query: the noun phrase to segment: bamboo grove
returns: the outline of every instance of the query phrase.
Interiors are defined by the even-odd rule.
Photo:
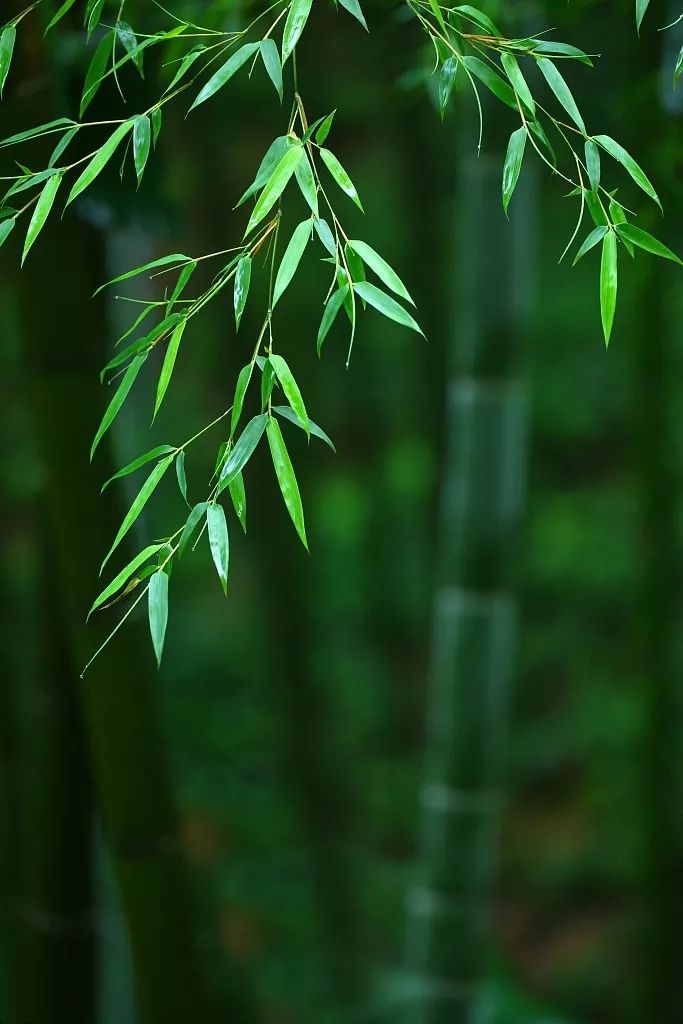
[[[223,251],[195,255],[171,253],[121,274],[101,287],[118,287],[139,276],[161,277],[165,287],[164,299],[123,299],[142,306],[100,375],[114,391],[92,443],[90,459],[121,410],[153,350],[164,351],[151,418],[163,417],[163,401],[189,343],[201,342],[201,315],[210,304],[230,300],[236,334],[250,297],[252,278],[264,276],[268,298],[257,334],[246,342],[249,355],[230,390],[230,401],[189,439],[145,450],[103,485],[145,469],[147,473],[101,564],[106,569],[165,475],[174,471],[184,509],[177,523],[120,569],[92,603],[91,614],[118,601],[130,601],[110,639],[145,598],[148,602],[150,631],[157,661],[161,660],[169,613],[169,580],[174,562],[205,537],[222,589],[228,592],[231,521],[246,531],[248,463],[259,446],[267,444],[284,506],[303,545],[308,546],[302,499],[285,437],[295,429],[334,448],[324,429],[312,420],[296,379],[296,353],[278,350],[278,325],[287,315],[287,287],[312,259],[329,265],[328,293],[310,298],[323,306],[317,337],[310,340],[321,356],[328,336],[346,319],[347,366],[366,314],[378,314],[422,335],[409,290],[390,262],[368,240],[350,237],[345,227],[345,203],[362,208],[362,190],[334,147],[334,111],[317,110],[297,72],[297,50],[306,44],[306,27],[316,16],[313,0],[279,0],[260,9],[244,27],[228,32],[181,19],[158,4],[148,6],[143,24],[129,24],[126,0],[65,0],[45,26],[46,33],[57,31],[63,18],[81,14],[89,57],[77,118],[66,116],[18,132],[0,143],[16,170],[6,176],[0,212],[0,245],[14,232],[23,232],[22,263],[29,257],[51,213],[76,203],[111,164],[130,187],[139,187],[163,129],[164,112],[171,103],[185,107],[188,115],[224,89],[235,75],[267,75],[282,111],[282,135],[263,142],[263,159],[236,205],[245,208],[243,239],[227,239]],[[501,105],[512,127],[500,170],[502,204],[507,213],[521,177],[532,160],[550,175],[576,209],[576,225],[559,258],[572,253],[574,264],[592,250],[600,252],[597,290],[605,344],[611,340],[617,305],[619,259],[641,253],[681,263],[669,248],[634,222],[642,199],[660,206],[657,190],[639,163],[615,138],[590,131],[561,70],[572,65],[592,69],[594,56],[543,31],[525,38],[507,38],[486,13],[470,5],[450,6],[437,0],[406,0],[405,6],[431,45],[434,92],[443,115],[456,90],[472,90],[478,113],[478,151],[485,145],[486,111],[491,103]],[[90,105],[100,89],[118,90],[123,103],[129,75],[144,75],[149,50],[159,52],[166,85],[138,114],[104,122],[86,120]],[[42,0],[13,15],[0,31],[0,91],[20,68],[13,63],[15,44],[25,19],[41,16]],[[198,496],[188,484],[188,452],[210,436],[218,438],[213,473]],[[339,16],[353,16],[361,33],[369,27],[359,0],[339,0]],[[638,0],[638,27],[648,4]]]

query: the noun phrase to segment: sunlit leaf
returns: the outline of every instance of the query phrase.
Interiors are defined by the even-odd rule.
[[[598,135],[593,137],[596,142],[626,169],[629,174],[638,186],[661,207],[659,198],[653,186],[642,169],[625,149],[613,139],[605,135]]]
[[[271,354],[269,358],[271,364],[286,398],[297,417],[303,423],[307,434],[310,434],[309,420],[300,390],[287,363],[284,358],[276,354]]]
[[[340,5],[350,12],[367,31],[368,28],[359,0],[339,0]]]
[[[36,205],[28,228],[22,256],[22,266],[28,253],[46,222],[55,200],[62,178],[61,174],[55,174],[47,180],[39,199]]]
[[[281,101],[283,97],[283,89],[282,66],[278,49],[276,42],[272,38],[268,38],[261,41],[260,46],[260,52],[266,71],[272,82]]]
[[[299,536],[304,545],[308,550],[303,509],[297,481],[278,421],[272,417],[268,417],[266,432],[277,479],[285,504]]]
[[[149,155],[151,144],[151,123],[150,118],[146,115],[140,115],[134,119],[133,140],[133,146],[134,164],[138,183],[138,187],[141,182]]]
[[[290,406],[273,406],[272,411],[294,424],[306,433],[307,431],[307,426],[293,410]],[[336,448],[328,435],[315,423],[309,417],[308,424],[310,435],[317,437],[329,446],[332,450],[336,452]]]
[[[520,174],[526,143],[526,129],[522,126],[513,132],[510,137],[505,158],[502,177],[502,202],[506,214]]]
[[[0,98],[1,98],[10,68],[16,40],[16,28],[14,24],[7,25],[0,35]]]
[[[148,612],[150,632],[158,667],[161,662],[168,619],[168,591],[169,577],[164,570],[160,569],[151,576],[148,591]]]
[[[287,150],[273,171],[256,203],[245,232],[247,235],[268,214],[281,195],[295,171],[297,165],[304,155],[304,151],[302,145],[296,145]]]
[[[354,285],[354,289],[360,298],[364,299],[384,316],[421,334],[422,330],[412,316],[398,303],[391,297],[378,288],[368,282],[360,282]]]
[[[250,286],[252,261],[248,255],[244,255],[239,261],[237,267],[234,282],[234,295],[233,299],[236,325],[236,329],[239,329],[240,322],[245,308]]]
[[[602,247],[600,282],[600,296],[601,316],[605,341],[605,345],[609,344],[615,314],[617,293],[617,240],[614,231],[608,231],[603,240]]]
[[[179,348],[187,322],[184,318],[176,327],[172,334],[167,348],[158,383],[153,416],[153,419],[155,419],[163,400],[170,382],[175,364]]]
[[[259,50],[260,43],[246,43],[233,54],[228,61],[219,68],[199,92],[190,109],[191,110],[203,103],[211,97],[228,82],[233,75]]]
[[[142,366],[147,358],[149,352],[145,351],[136,356],[130,364],[122,378],[118,387],[107,408],[95,435],[91,448],[90,455],[91,460],[100,441],[104,434],[111,425],[124,403]]]
[[[229,492],[236,514],[245,534],[247,530],[247,515],[246,494],[243,475],[239,472],[231,481],[229,485]]]
[[[574,265],[589,251],[601,241],[605,236],[609,229],[606,225],[599,225],[588,235],[577,252],[573,264]]]
[[[67,207],[79,195],[92,184],[112,157],[125,135],[131,130],[133,122],[129,120],[118,126],[110,137],[89,162],[73,186],[67,200]]]
[[[178,454],[175,462],[176,474],[179,488],[182,496],[187,504],[187,483],[185,465],[185,450],[181,450]]]
[[[312,5],[312,0],[292,0],[283,31],[282,60],[283,66],[291,54],[301,36],[307,21]]]
[[[363,207],[355,187],[349,176],[336,156],[330,151],[324,148],[320,148],[320,154],[322,159],[336,182],[343,192],[352,199],[357,206],[363,211]]]
[[[679,264],[682,263],[681,259],[670,249],[649,233],[641,229],[634,225],[626,223],[621,223],[616,225],[615,229],[617,234],[622,240],[627,241],[641,249]]]
[[[317,351],[319,356],[324,341],[349,291],[348,286],[344,285],[333,293],[326,304],[317,337]]]
[[[414,305],[413,300],[404,284],[390,265],[373,249],[364,241],[352,239],[347,243],[374,272],[387,287]]]
[[[261,414],[250,420],[230,452],[222,468],[219,478],[218,489],[219,494],[225,489],[238,473],[242,472],[257,446],[265,430],[268,418],[267,414]]]
[[[149,545],[135,556],[117,575],[112,581],[99,595],[94,602],[88,614],[88,618],[111,597],[119,591],[120,589],[137,570],[141,566],[159,551],[164,545],[160,543]]]
[[[212,502],[208,506],[206,513],[210,548],[212,556],[223,590],[227,595],[227,586],[229,566],[229,537],[225,512],[221,504]]]
[[[177,450],[171,445],[160,445],[138,457],[117,472],[107,480],[101,489],[101,493],[114,481],[130,474],[149,462],[162,456]]]
[[[205,501],[194,506],[189,514],[178,544],[178,556],[182,555],[193,534],[200,522],[204,519],[209,503]]]
[[[308,219],[297,226],[283,255],[275,280],[272,304],[274,308],[280,297],[291,281],[298,267],[312,232],[312,221]]]
[[[162,460],[154,467],[137,494],[117,533],[113,543],[102,564],[103,569],[111,556],[138,518],[165,473],[176,456],[172,454]]]

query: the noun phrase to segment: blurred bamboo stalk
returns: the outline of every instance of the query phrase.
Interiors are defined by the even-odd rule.
[[[514,655],[516,606],[511,579],[524,487],[527,435],[527,399],[520,373],[520,342],[531,302],[534,249],[534,184],[526,168],[511,207],[510,226],[505,225],[500,204],[500,159],[493,155],[477,157],[475,151],[458,159],[457,230],[458,273],[446,401],[446,448],[442,479],[441,514],[425,758],[421,798],[417,880],[409,895],[406,959],[409,983],[407,1017],[413,1024],[472,1024],[485,971],[497,828],[502,797],[505,732]]]

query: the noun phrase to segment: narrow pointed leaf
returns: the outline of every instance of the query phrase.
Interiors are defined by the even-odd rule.
[[[368,28],[359,0],[339,0],[339,3],[356,18],[363,27],[368,31]],[[431,0],[434,7],[435,0]]]
[[[211,97],[227,83],[230,79],[259,49],[260,43],[246,43],[232,55],[228,61],[220,67],[199,92],[190,109],[191,110],[203,103]]]
[[[160,445],[138,457],[124,467],[109,478],[101,488],[101,493],[114,481],[131,474],[149,462],[161,457],[177,450],[171,445]]]
[[[110,137],[98,151],[85,168],[73,186],[67,200],[67,207],[79,195],[92,184],[112,157],[125,135],[131,130],[133,122],[129,120],[118,126]]]
[[[250,287],[252,262],[250,256],[246,255],[239,260],[236,271],[234,283],[234,295],[233,300],[235,316],[236,329],[239,329],[240,323],[246,304]]]
[[[46,34],[63,18],[74,5],[75,0],[65,0],[65,2],[61,5],[48,24],[44,34]]]
[[[102,564],[103,569],[113,553],[134,524],[143,510],[160,481],[174,459],[176,455],[172,454],[163,459],[154,467],[137,494],[117,533],[113,543]]]
[[[281,195],[295,171],[297,165],[303,156],[304,152],[302,145],[296,145],[287,150],[275,168],[257,201],[248,223],[245,235],[255,228],[270,211]]]
[[[600,184],[601,164],[599,147],[590,139],[585,142],[585,153],[586,165],[592,192],[596,195]]]
[[[0,98],[1,98],[10,68],[16,40],[16,28],[13,24],[5,27],[0,37]]]
[[[166,572],[160,569],[151,576],[148,589],[148,612],[150,632],[158,667],[161,663],[168,620],[168,592],[169,578]]]
[[[324,148],[320,148],[320,154],[322,159],[336,182],[343,192],[352,199],[355,204],[363,211],[363,207],[355,187],[349,176],[336,156],[330,151]]]
[[[312,0],[292,0],[283,31],[282,60],[283,65],[287,60],[300,38],[306,24],[312,5]]]
[[[511,134],[507,149],[502,176],[502,202],[506,214],[520,174],[526,143],[526,129],[522,126]]]
[[[500,100],[514,110],[518,109],[514,93],[509,84],[488,64],[476,57],[469,55],[462,57],[462,62],[469,72],[475,76]]]
[[[236,514],[244,532],[247,533],[247,515],[246,494],[243,476],[240,472],[231,481],[229,485],[229,492]]]
[[[280,297],[291,281],[298,267],[312,232],[312,221],[308,219],[297,226],[283,255],[277,274],[274,287],[273,300],[273,309]]]
[[[146,115],[141,115],[135,118],[133,133],[133,146],[134,164],[138,183],[138,187],[141,182],[150,152],[151,144],[151,123],[150,118]]]
[[[441,116],[443,119],[456,80],[458,65],[458,61],[454,56],[450,56],[444,62],[441,68],[439,78],[439,104]]]
[[[649,233],[631,224],[626,223],[616,224],[616,232],[621,239],[627,241],[641,249],[679,264],[682,263],[681,259],[670,249]]]
[[[219,494],[225,489],[238,473],[242,472],[257,446],[265,430],[268,419],[267,414],[261,414],[250,420],[230,452],[222,468],[219,479],[218,490]]]
[[[501,53],[501,62],[508,78],[514,89],[521,101],[527,108],[532,115],[535,115],[536,108],[535,103],[525,79],[519,67],[518,61],[514,55],[508,52]]]
[[[318,333],[317,340],[317,352],[319,356],[325,339],[334,321],[348,294],[348,286],[344,285],[332,294],[325,307]]]
[[[308,156],[305,152],[302,159],[298,162],[295,171],[295,175],[301,191],[305,199],[315,216],[319,213],[318,201],[317,186]]]
[[[641,25],[645,14],[648,8],[650,0],[636,0],[636,23],[638,32],[640,32]]]
[[[86,73],[80,104],[79,112],[81,119],[94,98],[101,85],[107,70],[108,64],[112,56],[112,44],[115,33],[111,31],[103,35],[96,48]]]
[[[231,438],[234,433],[240,419],[243,407],[245,395],[253,372],[253,363],[248,363],[240,372],[236,385],[231,418],[231,427],[230,432]]]
[[[653,186],[642,169],[625,149],[613,139],[605,135],[596,135],[593,139],[607,152],[625,168],[631,177],[641,189],[661,207],[659,198]]]
[[[62,178],[62,174],[55,174],[47,180],[33,213],[27,232],[22,258],[22,266],[28,253],[46,222],[55,200]]]
[[[421,334],[422,330],[412,316],[398,303],[391,297],[378,288],[368,282],[360,282],[354,285],[354,289],[358,295],[386,317]]]
[[[210,503],[206,513],[210,548],[212,556],[223,590],[227,595],[227,586],[229,566],[229,538],[226,518],[224,508],[218,503]]]
[[[293,411],[303,424],[307,434],[310,433],[309,420],[301,393],[290,369],[284,358],[275,354],[270,354],[270,362],[286,397]]]
[[[606,225],[599,225],[588,235],[577,252],[573,264],[574,265],[589,251],[601,241],[605,236],[609,229]]]
[[[270,416],[266,429],[269,445],[277,479],[285,504],[299,536],[304,545],[308,550],[303,509],[297,481],[278,421]]]
[[[290,406],[273,406],[273,412],[288,420],[307,433],[306,425]],[[336,448],[328,435],[315,423],[309,417],[308,424],[310,435],[317,437],[330,447],[336,453]]]
[[[605,345],[609,344],[615,314],[617,293],[617,240],[614,231],[608,231],[603,240],[600,281],[600,296],[601,316],[605,341]]]
[[[179,348],[187,322],[186,320],[182,320],[176,327],[171,336],[166,352],[158,383],[154,409],[153,419],[155,419],[163,400],[170,382],[174,368]]]
[[[414,302],[402,281],[390,265],[373,249],[366,243],[360,240],[350,239],[348,244],[374,272],[385,285],[397,294],[414,305]]]
[[[4,243],[14,228],[16,223],[16,217],[11,217],[0,221],[0,247]]]
[[[126,370],[117,389],[106,410],[97,431],[91,447],[90,456],[91,461],[101,439],[106,431],[111,425],[124,403],[142,366],[147,358],[149,352],[145,351],[136,356]]]
[[[537,63],[550,88],[560,103],[581,131],[586,133],[585,123],[573,97],[563,77],[553,62],[545,58],[538,58]]]
[[[332,126],[336,112],[336,110],[334,110],[324,118],[323,118],[315,133],[315,141],[319,146],[323,145],[328,136]]]
[[[159,258],[124,273],[108,281],[97,289],[94,295],[98,294],[104,289],[110,286],[132,278],[148,271],[159,269],[172,264],[177,264],[187,262],[190,258],[183,254],[176,253]]]
[[[201,502],[194,506],[189,514],[179,541],[178,548],[178,556],[182,555],[194,532],[199,524],[204,518],[207,510],[209,506],[209,502]]]
[[[185,450],[181,450],[178,454],[175,465],[178,484],[183,499],[187,502],[187,483],[185,467]]]
[[[112,581],[99,595],[94,602],[88,614],[88,619],[96,609],[100,607],[111,597],[116,594],[135,572],[141,566],[150,558],[156,554],[163,546],[160,542],[149,546],[135,556],[119,573]]]
[[[261,40],[260,47],[261,56],[267,73],[272,82],[281,101],[283,97],[283,89],[282,66],[278,49],[276,42],[271,38]]]

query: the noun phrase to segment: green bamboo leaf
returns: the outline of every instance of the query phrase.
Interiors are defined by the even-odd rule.
[[[140,51],[138,40],[132,27],[126,21],[118,21],[116,27],[117,36],[127,53],[131,54],[132,60],[142,78],[144,78],[144,71],[143,67],[144,55],[144,51]]]
[[[63,18],[74,5],[75,0],[66,0],[60,7],[49,22],[45,31],[45,35]]]
[[[306,433],[307,431],[306,425],[290,406],[273,406],[272,411],[294,424]],[[328,435],[315,423],[309,417],[308,424],[310,431],[310,435],[317,437],[329,446],[332,450],[336,452],[336,448]]]
[[[80,103],[79,112],[81,119],[100,87],[106,73],[109,61],[112,56],[112,44],[115,34],[113,30],[104,34],[96,47],[85,77]]]
[[[679,264],[682,263],[681,259],[670,249],[649,233],[631,224],[625,223],[620,223],[616,225],[616,233],[623,241],[627,241],[641,249]]]
[[[253,182],[240,198],[235,208],[237,208],[263,188],[270,178],[274,170],[289,148],[296,144],[293,138],[289,136],[280,136],[273,141],[266,152],[260,164]]]
[[[34,174],[30,173],[16,181],[5,194],[3,199],[3,203],[12,196],[31,189],[38,185],[42,184],[51,177],[58,173],[55,168],[48,168],[40,172]]]
[[[270,359],[266,359],[262,368],[261,391],[261,412],[263,413],[266,409],[270,400],[276,381],[275,372]]]
[[[601,166],[600,159],[600,151],[591,138],[585,142],[585,153],[586,165],[592,192],[597,195],[600,183]]]
[[[276,42],[270,38],[260,41],[260,52],[267,73],[272,82],[281,102],[283,97],[283,89],[282,66],[279,51]]]
[[[247,515],[246,494],[243,476],[240,472],[231,481],[229,485],[229,492],[236,514],[244,532],[247,533]]]
[[[231,418],[230,436],[232,437],[238,424],[242,412],[245,395],[252,375],[254,363],[248,363],[240,372],[236,385]]]
[[[314,219],[314,227],[323,245],[331,255],[336,258],[337,248],[335,239],[331,229],[326,221],[321,218]]]
[[[348,286],[344,285],[334,292],[330,297],[325,307],[322,318],[317,337],[317,352],[319,357],[324,341],[337,315],[345,300],[348,293]]]
[[[589,251],[601,241],[605,236],[609,229],[606,225],[599,225],[593,229],[584,241],[578,251],[573,262],[573,266]]]
[[[3,91],[10,68],[16,40],[16,27],[13,23],[5,27],[0,37],[0,98],[2,97]]]
[[[563,77],[553,62],[544,57],[537,58],[537,63],[547,83],[559,102],[582,132],[586,133],[585,123],[571,92]]]
[[[89,39],[92,33],[99,24],[101,20],[105,0],[89,0],[86,9],[84,24],[87,29]]]
[[[133,138],[133,148],[134,162],[138,184],[138,188],[142,179],[149,155],[151,146],[151,123],[150,118],[146,115],[139,115],[134,119]]]
[[[0,221],[0,247],[4,243],[15,226],[16,222],[16,217],[10,217]]]
[[[151,111],[152,133],[152,142],[154,147],[156,147],[159,135],[161,130],[163,117],[162,110],[158,107],[157,107]]]
[[[363,211],[363,207],[355,187],[347,173],[336,156],[330,151],[324,148],[320,148],[320,154],[322,159],[336,182],[343,192],[352,199],[357,206]]]
[[[683,72],[683,46],[679,51],[674,70],[673,77],[673,81],[674,89],[678,83]]]
[[[304,152],[302,145],[295,145],[287,150],[273,171],[256,203],[245,232],[246,236],[266,216],[277,201],[294,173],[297,165],[303,156]]]
[[[46,222],[53,205],[63,176],[58,173],[48,178],[35,208],[28,228],[22,256],[22,266],[33,244]]]
[[[182,496],[186,503],[188,503],[187,494],[187,483],[185,467],[185,450],[181,450],[178,454],[175,466],[178,485]]]
[[[173,264],[182,263],[190,261],[190,257],[183,254],[176,253],[159,258],[128,271],[108,281],[99,287],[94,294],[96,296],[104,289],[114,284],[117,284],[151,270],[155,270]]]
[[[238,262],[234,282],[234,306],[236,329],[239,329],[240,322],[245,308],[250,286],[252,261],[248,255],[244,255]]]
[[[107,480],[101,489],[101,493],[114,481],[124,477],[134,472],[149,462],[162,456],[176,451],[175,447],[168,445],[160,445],[138,457],[124,467]]]
[[[276,277],[274,288],[272,305],[274,309],[280,297],[291,281],[296,272],[312,232],[312,221],[308,219],[297,226],[283,255]]]
[[[631,177],[640,188],[661,207],[661,203],[653,186],[642,169],[625,149],[613,139],[605,135],[598,135],[593,137],[598,144],[625,168]]]
[[[166,305],[166,315],[170,314],[173,307],[182,294],[197,268],[197,261],[192,261],[182,267],[180,274]]]
[[[450,56],[443,63],[440,70],[438,91],[439,93],[439,104],[441,116],[443,118],[452,93],[453,88],[455,83],[458,69],[458,61],[454,56]]]
[[[163,651],[168,619],[168,591],[169,577],[165,571],[160,569],[151,576],[148,591],[148,612],[150,632],[158,667],[160,667]]]
[[[305,151],[302,159],[298,162],[295,171],[295,175],[301,191],[305,199],[315,216],[318,216],[319,209],[318,204],[317,186],[309,159]]]
[[[454,7],[455,11],[467,17],[486,32],[488,34],[495,37],[501,37],[501,32],[488,16],[473,6],[467,4]]]
[[[100,594],[94,602],[88,614],[88,620],[93,612],[99,608],[111,597],[118,592],[121,588],[136,571],[142,565],[162,548],[164,544],[158,543],[149,546],[139,553],[125,566],[105,589]]]
[[[415,306],[414,302],[402,281],[390,265],[373,249],[366,243],[360,240],[350,239],[348,244],[373,271],[387,287]]]
[[[268,418],[267,414],[261,414],[251,419],[229,453],[220,473],[217,492],[221,493],[238,473],[242,472],[257,446],[265,430]]]
[[[287,509],[301,541],[308,551],[303,509],[297,481],[278,421],[270,416],[266,430],[273,463],[279,486]]]
[[[523,125],[511,134],[507,149],[502,176],[502,197],[503,207],[506,214],[520,174],[526,143],[526,131]]]
[[[226,517],[223,507],[219,503],[211,502],[208,507],[206,514],[207,518],[208,534],[211,553],[224,593],[227,594],[227,586],[229,566],[229,538]]]
[[[175,454],[170,454],[154,467],[137,494],[117,533],[113,543],[102,564],[102,570],[113,553],[136,521],[165,473],[175,457]]]
[[[532,115],[535,116],[536,110],[535,102],[521,71],[516,57],[512,53],[506,52],[501,53],[501,62],[506,74],[516,93]]]
[[[97,431],[91,447],[90,456],[91,461],[102,437],[117,415],[124,403],[142,366],[147,358],[149,352],[145,351],[136,356],[127,369],[119,385],[106,410]]]
[[[311,434],[308,416],[300,390],[287,363],[282,356],[271,354],[269,358],[274,371],[292,410],[304,425],[307,435]]]
[[[637,30],[639,34],[644,16],[648,8],[650,0],[636,0],[636,18]]]
[[[245,44],[236,51],[228,61],[220,67],[199,92],[190,109],[191,110],[203,103],[211,97],[228,82],[233,75],[259,50],[260,43],[255,42]]]
[[[475,76],[500,100],[514,110],[518,110],[514,92],[509,85],[492,67],[476,57],[468,55],[462,58],[462,62],[469,72]]]
[[[423,335],[422,330],[412,316],[399,304],[395,300],[378,288],[368,282],[360,282],[354,285],[354,289],[358,295],[386,317]]]
[[[183,553],[200,521],[204,519],[209,503],[205,501],[194,506],[189,515],[186,522],[178,544],[178,552],[179,558]]]
[[[48,163],[48,168],[54,168],[60,158],[79,131],[80,126],[77,125],[66,132],[57,143],[50,156]]]
[[[4,148],[11,145],[15,145],[24,141],[60,131],[65,131],[70,127],[78,127],[72,119],[66,118],[60,118],[13,135],[0,141],[0,148]]]
[[[322,119],[315,133],[315,141],[319,146],[323,145],[328,136],[332,126],[336,112],[336,108]]]
[[[615,314],[617,294],[617,240],[614,231],[608,231],[603,240],[602,247],[600,282],[600,294],[601,316],[606,347],[609,343]]]
[[[153,416],[154,421],[164,398],[172,376],[179,348],[187,322],[184,318],[176,327],[172,334],[167,348],[158,383]]]
[[[291,54],[299,40],[304,29],[312,6],[312,0],[292,0],[284,27],[282,49],[282,60],[283,66]]]
[[[67,206],[87,188],[91,185],[104,168],[115,152],[123,138],[131,130],[133,123],[131,119],[117,127],[113,133],[90,161],[74,184],[67,200]]]
[[[171,81],[164,91],[163,95],[165,96],[171,92],[181,81],[187,72],[199,57],[204,53],[206,48],[202,43],[195,47],[184,57]]]
[[[535,39],[533,49],[535,53],[545,54],[549,56],[557,56],[569,58],[573,58],[586,65],[592,67],[593,63],[590,57],[583,51],[574,46],[567,44],[550,40],[545,40]]]
[[[368,31],[368,28],[359,0],[339,0],[339,3],[358,20],[361,25]],[[431,1],[434,6],[435,0],[431,0]]]

